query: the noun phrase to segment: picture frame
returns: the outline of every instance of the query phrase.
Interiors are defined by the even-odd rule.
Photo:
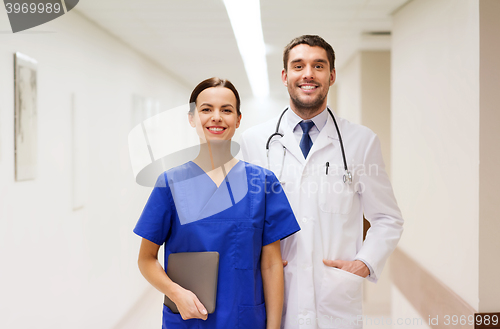
[[[15,96],[15,148],[15,181],[35,180],[37,171],[38,128],[37,121],[37,61],[23,54],[16,52],[14,55],[14,74]]]

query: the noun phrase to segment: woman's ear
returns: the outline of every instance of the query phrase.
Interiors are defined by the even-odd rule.
[[[238,117],[236,125],[236,128],[239,128],[240,124],[240,121],[242,117],[241,113]]]
[[[195,112],[191,113],[192,112],[188,113],[188,118],[189,122],[192,127],[196,127],[196,124],[194,118],[194,113]]]

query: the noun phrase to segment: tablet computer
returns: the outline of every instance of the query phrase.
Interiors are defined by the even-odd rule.
[[[171,253],[168,258],[167,270],[167,274],[172,281],[178,284],[182,287],[193,292],[204,306],[209,314],[215,312],[218,276],[219,256],[219,252],[185,252],[183,253]],[[164,303],[174,313],[179,313],[175,303],[165,296]]]

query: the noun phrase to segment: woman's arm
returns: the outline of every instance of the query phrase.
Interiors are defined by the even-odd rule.
[[[283,264],[280,249],[280,240],[267,245],[262,248],[261,267],[267,318],[267,329],[279,329],[281,324],[282,310],[283,307],[284,291]]]
[[[161,292],[169,297],[176,305],[183,319],[199,318],[205,320],[207,319],[207,312],[205,308],[194,293],[183,288],[174,282],[168,277],[160,263],[158,261],[157,257],[160,246],[148,240],[143,238],[140,249],[138,262],[139,268],[142,274],[148,282]]]

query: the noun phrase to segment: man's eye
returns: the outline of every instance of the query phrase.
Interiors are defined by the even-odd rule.
[[[301,65],[297,65],[296,64],[295,69],[300,69],[303,67]]]
[[[316,65],[317,70],[318,69],[322,69],[323,67],[323,65]]]

